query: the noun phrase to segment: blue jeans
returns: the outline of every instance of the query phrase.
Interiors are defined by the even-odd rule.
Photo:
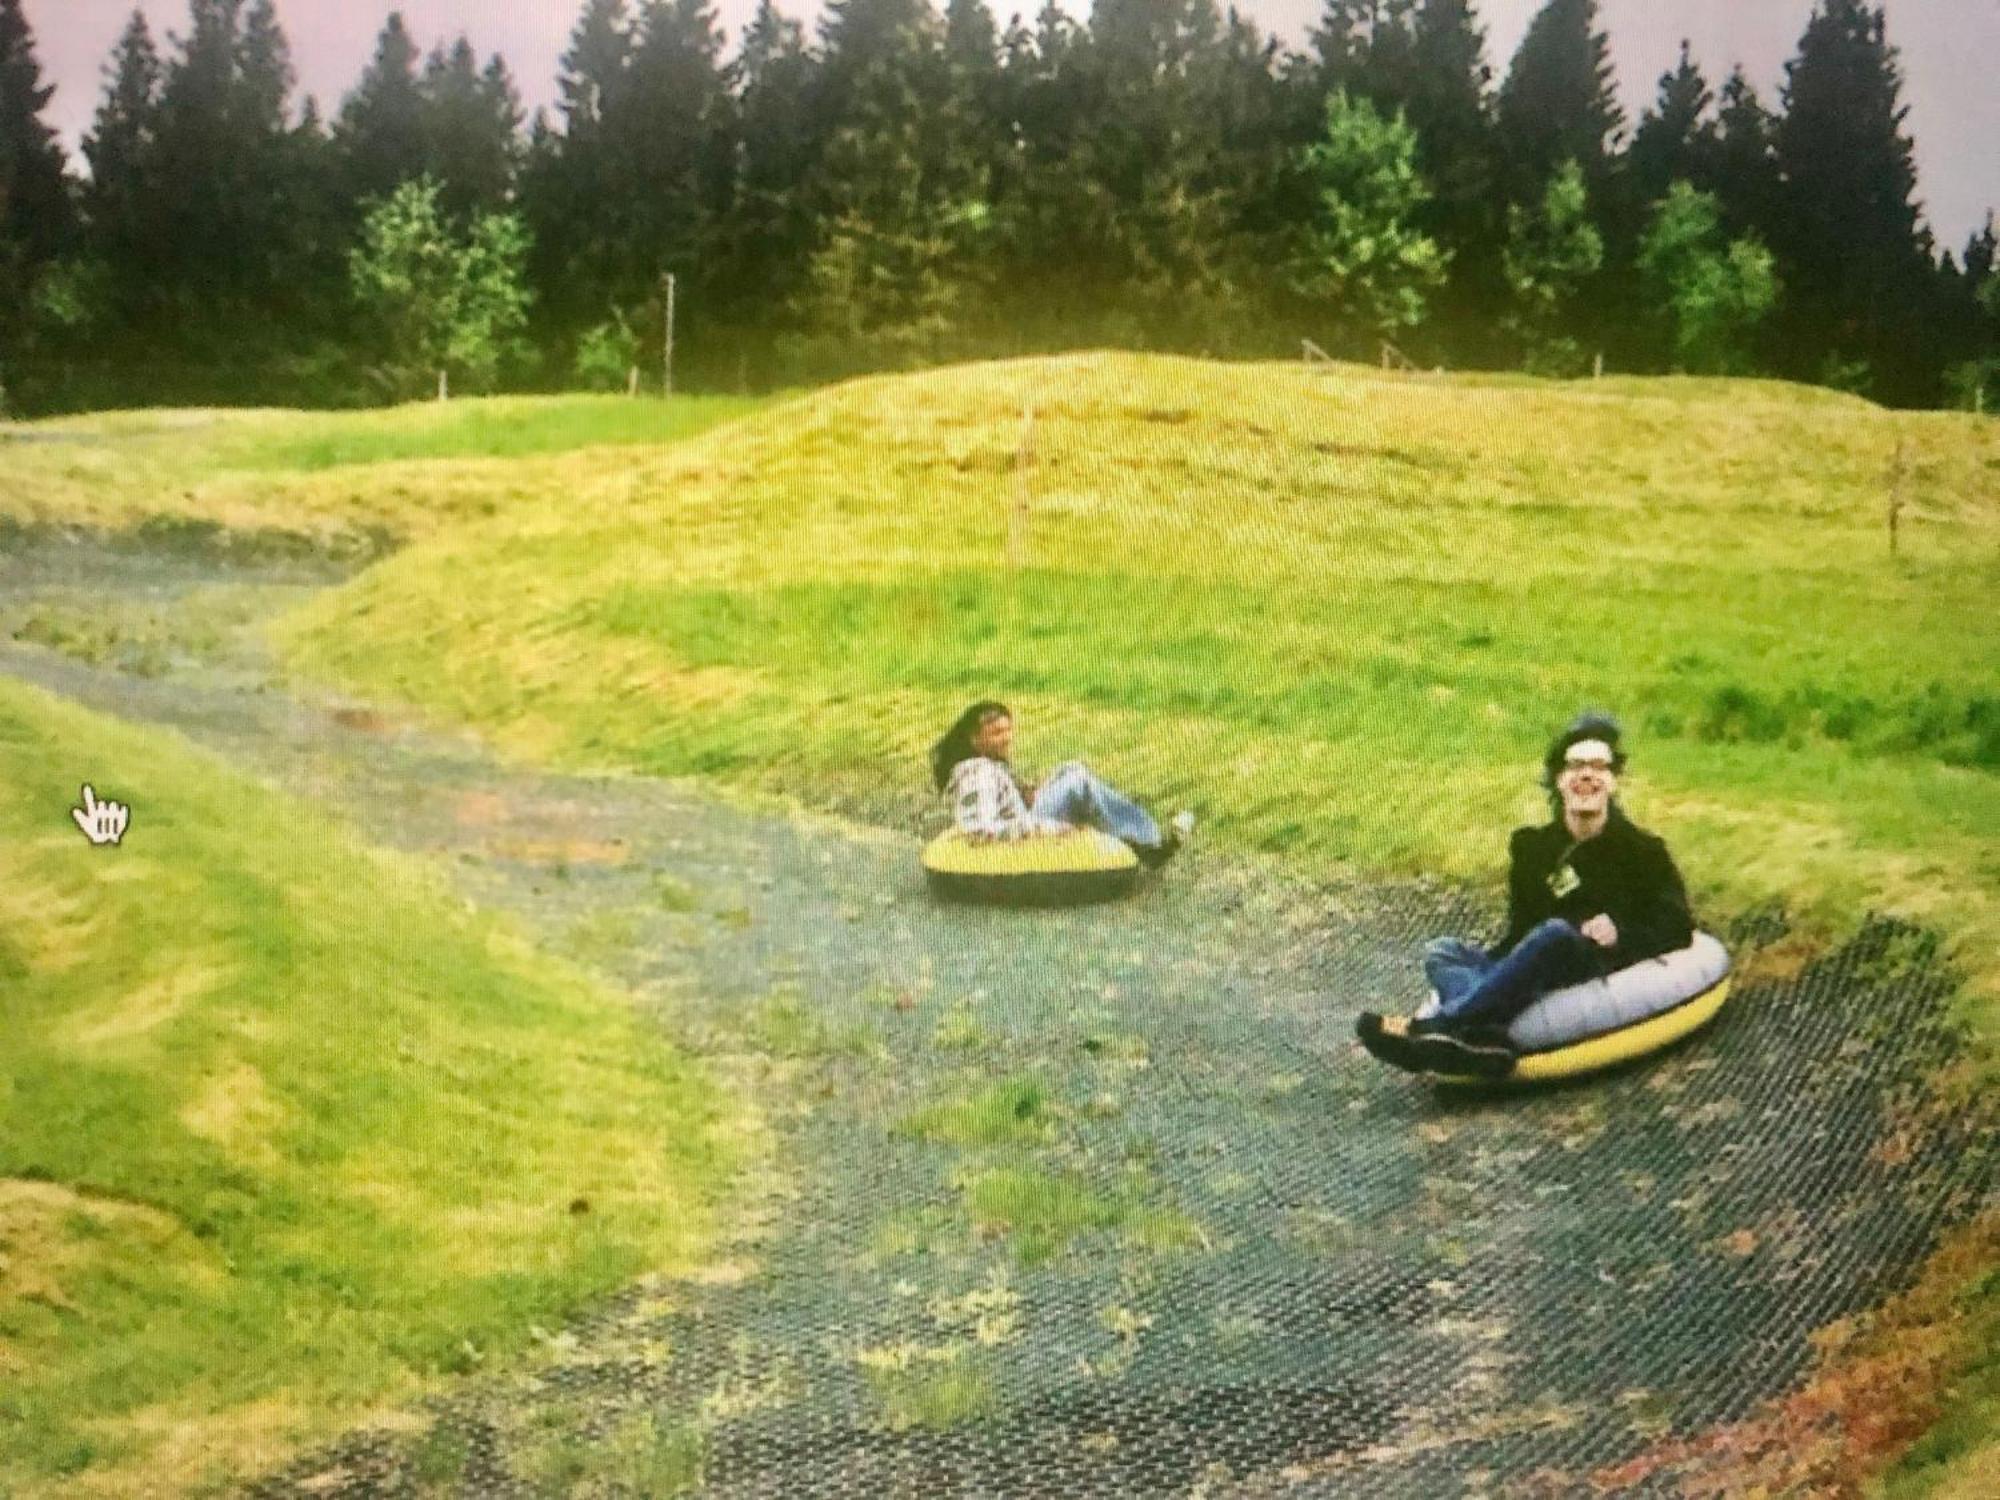
[[[1075,826],[1096,828],[1138,848],[1159,848],[1163,838],[1158,824],[1143,808],[1102,781],[1080,761],[1070,761],[1056,768],[1036,791],[1030,809],[1035,815]]]
[[[1504,1026],[1549,991],[1599,976],[1595,946],[1570,923],[1554,917],[1531,929],[1504,958],[1495,959],[1484,948],[1457,938],[1440,938],[1427,945],[1423,962],[1426,975],[1439,998],[1441,1016],[1458,1023]]]

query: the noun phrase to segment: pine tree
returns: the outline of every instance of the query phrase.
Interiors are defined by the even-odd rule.
[[[1953,408],[2000,412],[2000,275],[1995,275],[1996,237],[1994,218],[1990,211],[1981,229],[1968,238],[1959,264],[1948,251],[1939,266],[1933,304],[1933,327],[1929,340],[1944,370],[1944,397]]]
[[[347,195],[354,204],[384,198],[399,185],[420,175],[426,167],[425,102],[417,81],[418,46],[406,28],[401,12],[391,12],[378,36],[374,57],[354,89],[342,103],[335,134]]]
[[[1549,0],[1529,24],[1498,98],[1498,123],[1514,200],[1537,199],[1562,162],[1574,160],[1593,199],[1603,199],[1613,168],[1613,150],[1625,118],[1614,93],[1606,33],[1596,30],[1597,0]]]
[[[176,309],[182,334],[192,341],[184,358],[255,379],[246,344],[274,353],[290,333],[286,323],[271,314],[314,278],[307,227],[299,221],[289,177],[299,149],[286,120],[292,77],[288,45],[268,0],[190,0],[191,30],[166,70],[161,91],[156,140],[157,171],[149,183],[149,222],[159,236],[161,293]]]
[[[557,133],[540,120],[520,177],[522,213],[528,230],[531,283],[541,291],[539,306],[547,338],[566,336],[609,315],[622,236],[605,214],[616,190],[617,168],[606,143],[606,117],[618,109],[626,82],[633,39],[626,0],[587,0],[561,61],[557,90],[564,128]]]
[[[1506,292],[1498,270],[1504,233],[1501,168],[1491,95],[1492,73],[1485,56],[1485,37],[1469,0],[1421,0],[1412,22],[1412,86],[1404,109],[1417,137],[1417,164],[1433,195],[1418,211],[1416,223],[1436,240],[1450,259],[1451,281],[1440,295],[1438,340],[1475,358],[1491,358],[1490,334]]]
[[[826,142],[812,199],[825,231],[809,265],[807,290],[796,311],[817,337],[806,357],[818,361],[906,364],[940,358],[957,333],[965,301],[949,200],[925,135],[943,101],[942,24],[926,0],[832,0],[821,26],[824,78],[818,125]]]
[[[1652,206],[1665,197],[1672,182],[1680,180],[1705,189],[1710,182],[1716,145],[1713,124],[1707,117],[1715,98],[1690,52],[1689,43],[1683,39],[1677,69],[1660,76],[1657,103],[1642,115],[1631,142],[1627,163],[1636,202]]]
[[[1413,12],[1418,0],[1325,0],[1319,23],[1307,37],[1317,66],[1317,84],[1325,96],[1344,90],[1352,97],[1366,99],[1386,116],[1409,101],[1415,85],[1415,47]]]
[[[1937,395],[1938,372],[1922,345],[1922,313],[1932,274],[1930,238],[1919,222],[1913,144],[1902,128],[1907,109],[1899,102],[1901,79],[1896,50],[1887,43],[1883,11],[1856,0],[1825,0],[1808,23],[1796,58],[1788,64],[1784,109],[1773,142],[1784,181],[1776,248],[1788,293],[1784,340],[1793,373],[1808,377],[1864,363],[1875,394],[1894,403],[1928,403]]]
[[[1774,121],[1739,66],[1723,84],[1709,178],[1720,202],[1726,231],[1733,236],[1752,233],[1769,244],[1776,230],[1782,179],[1774,148]]]
[[[614,304],[633,307],[653,294],[663,272],[675,272],[685,294],[703,286],[717,270],[710,253],[731,186],[730,100],[720,58],[721,41],[708,0],[650,0],[640,9],[621,93],[614,98],[601,121],[614,201],[604,207],[618,234],[610,295]],[[689,317],[699,317],[706,299],[691,294],[684,299]]]
[[[936,167],[946,197],[962,203],[989,203],[999,158],[1004,148],[1007,125],[998,40],[993,16],[985,0],[949,0],[945,11],[941,58],[943,70],[943,107],[934,134]]]
[[[107,86],[82,149],[91,170],[82,200],[90,252],[101,264],[112,304],[103,310],[109,320],[128,323],[143,321],[144,290],[155,281],[152,270],[157,246],[146,218],[152,196],[162,65],[143,12],[135,9],[106,69]]]
[[[65,161],[54,131],[39,118],[55,90],[41,82],[32,36],[19,0],[0,0],[0,337],[11,336],[26,322],[32,290],[41,270],[68,247],[73,231],[73,206],[65,176]]]
[[[572,32],[569,50],[562,56],[559,90],[567,140],[576,141],[587,138],[601,121],[624,77],[633,36],[625,0],[588,0]]]
[[[462,222],[478,211],[500,211],[510,200],[520,157],[519,129],[523,118],[518,95],[504,61],[496,54],[482,71],[469,39],[461,34],[448,51],[439,46],[428,56],[419,89],[424,170],[439,186],[439,202],[445,213]]]
[[[724,318],[738,325],[773,325],[773,311],[796,304],[811,247],[812,219],[805,189],[818,151],[810,127],[815,114],[816,65],[806,48],[801,23],[780,14],[773,0],[761,0],[728,73],[736,102],[738,165],[730,213],[725,223],[724,275],[716,289]]]

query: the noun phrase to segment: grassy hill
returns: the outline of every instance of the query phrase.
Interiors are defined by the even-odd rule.
[[[7,1002],[0,1060],[0,1494],[186,1494],[269,1466],[301,1445],[528,1341],[530,1328],[648,1272],[685,1272],[710,1251],[731,1150],[713,1128],[735,1108],[626,1005],[466,912],[422,872],[360,851],[323,819],[219,768],[168,735],[131,730],[0,678],[0,986]],[[76,767],[106,767],[136,810],[121,848],[96,849],[61,824]]]
[[[1540,810],[1532,773],[1547,733],[1585,704],[1617,710],[1633,737],[1629,805],[1670,838],[1709,912],[1775,905],[1826,931],[1877,908],[1941,925],[1956,943],[1989,1038],[2000,990],[2000,654],[1987,621],[2000,576],[2000,426],[1968,415],[1888,413],[1853,398],[1760,383],[1699,381],[1505,382],[1095,354],[856,382],[773,408],[672,449],[632,449],[510,464],[502,513],[441,532],[309,608],[289,635],[299,666],[481,726],[538,756],[753,781],[899,820],[923,807],[921,751],[963,701],[992,693],[1014,702],[1028,763],[1080,754],[1155,799],[1197,806],[1219,843],[1279,852],[1302,866],[1497,879],[1507,826]],[[1897,445],[1906,461],[1897,549],[1891,556],[1886,519]]]
[[[141,414],[7,429],[5,518],[169,536],[210,525],[317,538],[396,537],[408,546],[286,622],[287,656],[300,671],[477,727],[522,756],[771,787],[909,829],[931,810],[921,756],[952,713],[975,696],[1007,698],[1021,717],[1017,754],[1032,768],[1078,754],[1156,803],[1196,806],[1214,845],[1276,854],[1304,873],[1444,874],[1497,892],[1507,827],[1543,812],[1533,773],[1548,732],[1586,704],[1618,711],[1630,729],[1629,807],[1670,840],[1707,918],[1782,908],[1796,936],[1765,961],[1796,962],[1876,909],[1943,931],[1966,981],[1956,1002],[1989,1050],[2000,1033],[2000,645],[1991,622],[2000,580],[2000,424],[1967,415],[1890,413],[1848,396],[1766,382],[1615,379],[1574,384],[1089,354],[860,381],[747,413],[669,447],[683,412],[649,403],[488,403],[360,416]],[[1922,1456],[1925,1478],[1978,1487],[1999,1402],[1991,1360]],[[1946,1299],[1991,1327],[1991,1275]]]
[[[414,404],[380,411],[319,413],[272,410],[169,410],[102,413],[19,424],[0,423],[0,453],[8,478],[0,500],[0,538],[9,526],[83,528],[117,533],[143,528],[155,540],[201,540],[222,526],[241,539],[368,547],[540,497],[509,487],[510,462],[529,455],[553,457],[556,473],[580,450],[672,442],[765,404],[745,397],[679,397],[670,402],[579,396]]]

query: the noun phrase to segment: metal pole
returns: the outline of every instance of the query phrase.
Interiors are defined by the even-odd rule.
[[[674,273],[666,273],[664,277],[665,289],[665,323],[663,357],[663,394],[671,396],[673,388],[672,364],[673,360],[676,280]]]

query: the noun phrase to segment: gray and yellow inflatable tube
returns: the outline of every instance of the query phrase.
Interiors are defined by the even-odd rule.
[[[1140,866],[1135,853],[1120,840],[1093,829],[1079,828],[1072,832],[1005,841],[975,841],[953,828],[926,845],[919,858],[932,893],[943,900],[1018,906],[1055,906],[1088,904],[1116,899],[1131,891]]]
[[[1513,1070],[1500,1081],[1530,1083],[1572,1077],[1614,1066],[1665,1048],[1706,1025],[1723,1006],[1730,990],[1730,958],[1719,940],[1699,932],[1687,948],[1621,969],[1608,977],[1550,992],[1522,1013],[1509,1025],[1509,1039],[1518,1054]],[[1494,1080],[1439,1075],[1449,1082],[1490,1082]],[[1435,1009],[1435,997],[1417,1012],[1423,1016]]]

